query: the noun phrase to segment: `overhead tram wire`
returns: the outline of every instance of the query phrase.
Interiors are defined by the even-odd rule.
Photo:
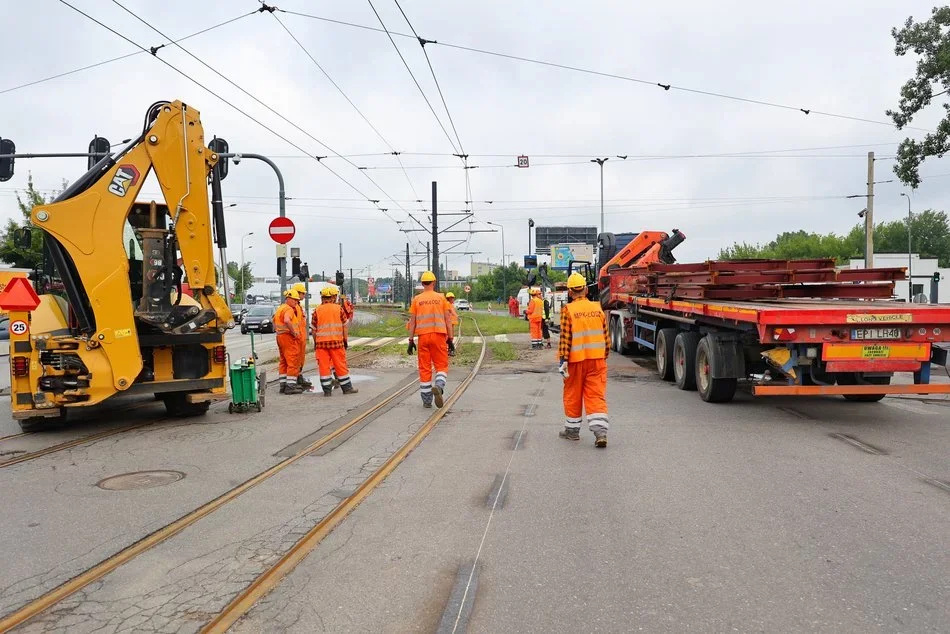
[[[285,122],[324,148],[332,154],[339,156],[341,155],[324,142],[258,98],[184,47],[177,43],[173,44],[203,66]],[[117,0],[112,0],[113,3],[134,18],[167,40],[172,40],[156,27],[126,7]],[[392,198],[383,188],[370,177],[364,174],[367,179],[390,200]],[[382,208],[377,208],[391,221],[396,222],[396,220]],[[261,13],[269,10],[266,4],[254,12]],[[343,159],[354,167],[358,167],[349,160]],[[323,164],[321,159],[314,156],[318,163]],[[343,177],[330,170],[333,173],[342,179]],[[59,0],[70,7],[64,0]],[[374,200],[367,197],[367,201]],[[295,145],[299,151],[301,148]],[[354,186],[347,181],[350,186]]]
[[[420,199],[401,159],[400,154],[352,100],[293,33],[272,10],[271,15],[289,36],[358,114],[377,136],[390,150],[390,155],[395,157],[409,185],[415,199]],[[411,213],[403,209],[409,218],[416,222],[420,227],[425,228]],[[417,242],[422,245],[421,240],[417,238]],[[398,202],[394,201],[398,205]]]
[[[24,88],[36,85],[84,71],[88,70],[145,53],[152,53],[153,55],[160,49],[168,45],[162,44],[147,50],[140,50],[61,73],[8,88],[0,90],[0,95]],[[255,10],[235,17],[172,41],[173,44],[190,39],[209,32],[260,12],[256,8]]]
[[[722,93],[692,88],[611,73],[575,66],[483,49],[433,40],[426,40],[430,43],[459,50],[518,61],[634,83],[661,88],[665,91],[678,91],[792,111],[796,111],[806,115],[815,115],[886,126],[896,128],[895,123],[823,111]],[[416,39],[413,35],[385,30],[370,26],[294,11],[278,9],[284,13],[357,29],[386,33],[392,41],[394,36]],[[905,125],[905,129],[929,132],[933,130]]]
[[[180,75],[204,90],[247,118],[307,156],[311,155],[303,148],[245,111],[176,67],[169,62],[156,55],[155,58]],[[90,15],[79,9],[65,0],[58,0],[64,5],[129,43],[148,53],[149,50]],[[340,174],[328,166],[322,166],[351,189],[362,197],[364,201],[372,203],[372,200]],[[377,210],[381,210],[377,204]]]

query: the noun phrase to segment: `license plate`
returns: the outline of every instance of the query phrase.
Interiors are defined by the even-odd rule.
[[[860,328],[852,329],[851,336],[851,340],[897,340],[901,338],[901,328],[885,328]]]
[[[883,358],[888,358],[890,355],[890,347],[886,345],[866,345],[862,347],[861,354],[862,358],[874,359]]]

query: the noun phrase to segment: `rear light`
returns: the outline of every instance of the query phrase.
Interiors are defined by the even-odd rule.
[[[796,330],[793,328],[776,328],[773,332],[773,339],[777,341],[792,341],[796,339]]]
[[[12,367],[14,376],[20,377],[27,376],[29,372],[29,358],[25,357],[14,357]]]
[[[224,363],[226,360],[226,346],[216,346],[213,350],[213,358],[214,362],[219,363]]]

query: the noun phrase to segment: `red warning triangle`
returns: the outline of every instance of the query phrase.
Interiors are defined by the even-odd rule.
[[[14,277],[0,293],[0,309],[8,311],[32,311],[39,305],[40,301],[38,296],[26,278],[22,277]]]

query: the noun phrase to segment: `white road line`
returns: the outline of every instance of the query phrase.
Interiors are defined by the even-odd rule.
[[[356,346],[362,345],[372,340],[372,337],[360,337],[355,339],[349,340],[349,344]]]
[[[376,341],[369,343],[370,347],[380,347],[396,340],[396,337],[383,337]]]
[[[494,336],[495,340],[495,341],[502,342],[508,342],[509,340],[507,334],[499,334]]]
[[[397,343],[400,345],[407,345],[410,339],[406,338],[401,340]]]

